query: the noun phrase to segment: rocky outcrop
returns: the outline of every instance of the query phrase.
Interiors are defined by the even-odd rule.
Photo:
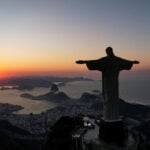
[[[59,91],[59,89],[57,85],[56,84],[52,84],[51,87],[50,92],[55,93]]]
[[[27,98],[33,100],[46,100],[57,103],[62,103],[67,101],[71,99],[63,92],[53,93],[55,92],[50,92],[43,95],[35,96],[34,96],[30,94],[26,93],[19,95],[22,97]]]
[[[98,95],[92,94],[85,92],[85,94],[84,92],[78,100],[79,102],[86,103],[92,103],[90,102],[94,103],[96,101],[101,101],[101,97]]]
[[[18,111],[22,109],[23,109],[23,107],[18,105],[14,105],[6,103],[0,103],[0,115],[6,114],[4,115],[8,114],[12,114],[10,113]]]

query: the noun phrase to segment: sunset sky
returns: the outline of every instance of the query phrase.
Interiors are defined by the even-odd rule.
[[[78,65],[74,62],[79,59],[96,59],[105,56],[105,50],[107,46],[112,46],[116,55],[131,60],[138,60],[142,63],[133,67],[130,76],[132,75],[142,77],[149,77],[150,73],[150,0],[1,0],[0,5],[0,77],[31,75],[41,75],[74,76],[97,76],[97,73],[88,71],[85,65]]]

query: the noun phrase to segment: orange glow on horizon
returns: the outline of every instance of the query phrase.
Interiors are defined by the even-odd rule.
[[[22,63],[11,64],[2,63],[6,65],[1,66],[0,71],[0,78],[5,78],[15,76],[31,76],[38,75],[55,76],[91,76],[95,75],[95,72],[99,73],[100,72],[94,71],[96,72],[90,71],[89,71],[85,65],[79,65],[75,63],[75,61],[66,60],[66,62],[62,61],[58,62],[55,60],[55,62],[51,63],[44,63],[40,62],[36,63],[32,63],[28,61],[26,64]],[[135,71],[139,71],[141,72],[146,70],[150,70],[150,67],[148,63],[143,63],[145,64],[144,66],[142,62],[141,61],[139,65],[134,65],[132,69],[133,73]]]
[[[35,67],[35,68],[31,66],[30,67],[18,68],[13,68],[9,69],[9,68],[4,69],[4,68],[0,70],[0,78],[5,78],[15,76],[23,76],[38,75],[55,76],[81,76],[82,74],[86,74],[87,70],[87,69],[83,64],[82,66],[74,64],[75,65],[69,66],[65,66],[63,65],[48,67],[49,66],[45,67],[38,67],[40,68]]]

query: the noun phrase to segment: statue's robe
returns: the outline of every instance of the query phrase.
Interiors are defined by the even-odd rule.
[[[96,60],[92,60],[86,61],[86,64],[89,70],[97,70],[102,72],[102,90],[104,101],[104,112],[103,114],[104,120],[118,120],[119,118],[119,81],[118,82],[119,72],[122,70],[130,70],[134,62],[127,60],[114,56],[107,56]]]

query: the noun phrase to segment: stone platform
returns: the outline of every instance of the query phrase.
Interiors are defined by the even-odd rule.
[[[135,136],[133,132],[128,132],[130,131],[126,130],[122,119],[115,121],[105,121],[102,119],[99,126],[96,124],[94,124],[95,126],[95,128],[87,130],[83,138],[84,147],[83,150],[137,150],[138,148],[139,140],[139,136],[137,135]],[[93,123],[94,123],[94,120],[89,120]],[[122,133],[122,129],[123,131],[125,133]],[[100,131],[100,132],[98,135],[98,131]],[[103,136],[102,134],[103,132]],[[104,134],[105,132],[105,136]],[[119,138],[120,136],[120,140]]]
[[[101,119],[99,130],[99,136],[100,140],[104,141],[105,142],[112,142],[118,144],[123,144],[123,143],[125,140],[127,136],[127,133],[125,129],[124,123],[122,119],[114,120],[105,120]]]

